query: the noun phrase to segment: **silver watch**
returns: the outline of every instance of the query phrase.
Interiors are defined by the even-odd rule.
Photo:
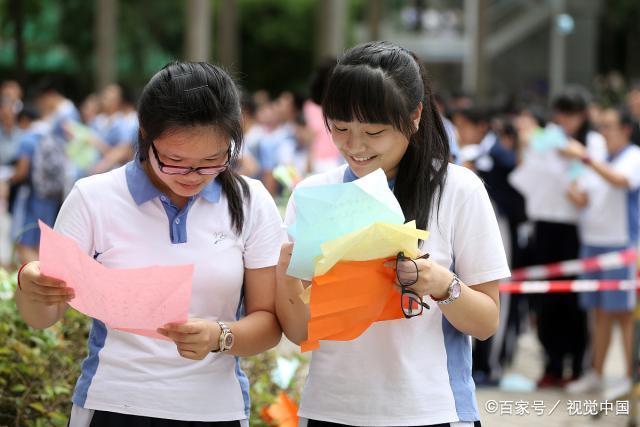
[[[461,291],[461,283],[459,279],[455,273],[453,273],[453,278],[448,288],[448,296],[441,300],[435,300],[437,304],[444,305],[450,304],[459,298]]]
[[[221,321],[216,321],[220,328],[221,332],[219,338],[219,346],[218,350],[211,351],[215,353],[221,352],[219,353],[224,353],[228,351],[233,347],[234,341],[234,335],[230,329],[225,323]]]

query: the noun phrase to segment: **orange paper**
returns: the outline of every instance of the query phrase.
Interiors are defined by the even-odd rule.
[[[300,345],[303,352],[319,348],[319,340],[330,340],[343,341],[352,340],[360,336],[373,322],[404,318],[400,303],[400,295],[394,288],[395,270],[384,266],[385,262],[395,258],[386,258],[367,261],[340,261],[328,273],[314,278],[311,288],[310,311],[310,319],[308,325],[308,339]]]
[[[277,425],[279,427],[298,427],[298,414],[297,416],[298,407],[285,393],[281,391],[276,401],[266,409],[265,414],[261,414],[268,423]]]

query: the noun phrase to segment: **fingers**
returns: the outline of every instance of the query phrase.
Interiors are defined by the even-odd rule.
[[[64,296],[45,296],[36,294],[32,294],[27,298],[31,301],[47,305],[55,305],[63,303],[68,303],[74,297]]]
[[[182,324],[176,324],[172,323],[165,325],[157,331],[177,343],[194,343],[201,340],[200,334],[202,330],[201,326],[189,322]]]
[[[413,268],[411,261],[404,261],[396,262],[398,261],[392,259],[387,261],[383,264],[385,268],[386,267],[391,268],[395,268],[397,263],[398,266],[402,265],[403,266],[410,265],[410,268]],[[430,258],[430,254],[427,252],[417,257],[414,261],[419,265],[424,265],[421,260],[426,260]],[[403,267],[403,269],[405,269],[406,270],[407,269]]]
[[[177,344],[193,344],[202,341],[201,337],[197,334],[191,334],[183,333],[165,329],[161,328],[156,331],[165,336],[173,341]]]
[[[163,328],[167,330],[184,334],[194,334],[198,333],[202,331],[202,325],[195,322],[191,322],[187,321],[187,322],[181,324],[173,323],[166,324]]]
[[[60,299],[68,300],[72,299],[76,297],[75,292],[70,288],[52,288],[44,286],[35,286],[31,289],[31,293],[33,296],[44,297],[57,297]]]
[[[194,351],[177,348],[178,352],[180,356],[187,359],[196,360],[202,360],[207,355],[205,354],[200,354]]]
[[[41,273],[39,262],[35,261],[28,264],[22,271],[20,276],[20,280],[21,284],[35,283],[40,286],[54,287],[61,288],[66,286],[66,283],[62,280],[46,276]]]
[[[212,348],[212,341],[215,331],[210,332],[210,325],[205,321],[197,319],[191,319],[185,323],[181,324],[171,323],[157,329],[157,332],[173,341],[176,345],[177,350],[181,357],[194,360],[203,360]]]
[[[20,275],[20,284],[21,290],[29,300],[38,303],[48,305],[53,305],[67,303],[75,297],[74,290],[68,287],[64,281],[42,275],[40,269],[39,262],[35,261],[25,266]]]
[[[59,289],[64,288],[67,286],[65,282],[60,280],[41,275],[39,278],[32,280],[32,282],[39,286],[51,288],[55,288]]]
[[[202,347],[197,345],[191,344],[181,344],[177,346],[178,351],[181,352],[189,352],[198,354],[202,352]]]

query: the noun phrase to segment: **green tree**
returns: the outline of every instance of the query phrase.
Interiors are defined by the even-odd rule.
[[[313,67],[313,48],[315,44],[314,18],[315,0],[239,0],[241,36],[241,51],[242,74],[239,82],[249,90],[267,89],[276,94],[284,89],[304,90]]]

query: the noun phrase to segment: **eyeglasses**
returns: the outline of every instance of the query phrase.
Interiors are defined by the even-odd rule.
[[[396,259],[396,276],[401,288],[401,306],[405,318],[411,318],[421,315],[424,309],[430,309],[429,305],[423,301],[421,296],[409,288],[417,282],[419,271],[415,260],[404,256],[404,252],[398,252]],[[430,255],[427,253],[416,259],[427,259]]]
[[[163,163],[160,159],[155,145],[152,143],[151,145],[154,156],[159,166],[160,171],[169,175],[186,175],[192,172],[195,172],[200,175],[216,175],[222,173],[230,166],[231,149],[230,147],[227,153],[227,159],[225,163],[221,165],[198,167],[190,167],[170,165]]]

